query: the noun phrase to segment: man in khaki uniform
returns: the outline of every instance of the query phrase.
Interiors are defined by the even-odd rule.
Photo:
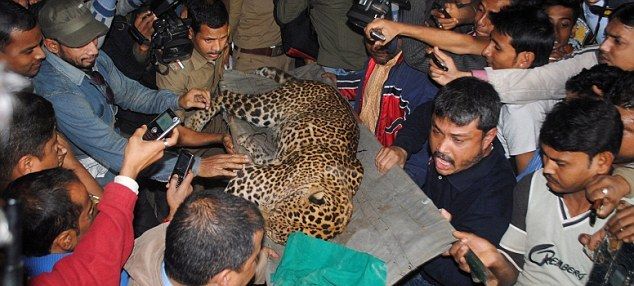
[[[168,66],[166,74],[157,73],[156,83],[159,88],[179,92],[197,88],[210,90],[213,98],[224,70],[224,61],[228,54],[228,40],[229,36],[228,21],[228,13],[222,1],[215,1],[208,3],[204,0],[189,1],[187,9],[189,18],[193,20],[190,30],[190,37],[193,43],[194,49],[190,58],[180,64],[174,62]],[[229,139],[227,125],[218,114],[207,125],[203,131],[207,133],[216,133],[215,140],[208,143],[221,143]],[[190,116],[194,111],[185,112],[185,117]]]
[[[283,50],[280,29],[273,16],[274,5],[272,0],[230,0],[229,8],[230,12],[229,23],[234,45],[234,49],[235,69],[241,71],[251,71],[261,67],[275,67],[282,70],[288,71],[293,64],[293,60],[285,55]]]

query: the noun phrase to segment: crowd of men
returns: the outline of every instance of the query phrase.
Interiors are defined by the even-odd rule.
[[[599,244],[605,240],[634,243],[634,145],[634,4],[630,1],[550,0],[537,1],[483,0],[437,1],[445,12],[430,7],[433,1],[413,0],[410,10],[370,22],[363,31],[346,24],[352,1],[286,0],[187,0],[174,11],[189,24],[186,41],[191,43],[191,55],[181,60],[155,64],[157,53],[153,40],[158,17],[144,0],[56,0],[22,1],[0,0],[0,62],[8,72],[0,73],[0,83],[17,74],[29,84],[16,90],[0,84],[10,95],[8,120],[0,123],[0,198],[21,201],[23,273],[33,285],[248,285],[265,268],[266,258],[277,254],[262,246],[265,221],[256,205],[218,190],[251,160],[245,155],[235,154],[229,129],[221,116],[214,117],[201,133],[180,125],[164,140],[150,141],[142,139],[153,116],[170,108],[183,120],[198,110],[209,108],[226,68],[247,72],[269,65],[289,72],[302,62],[319,65],[354,107],[360,123],[366,126],[383,146],[376,157],[376,168],[383,173],[401,167],[454,225],[456,241],[446,253],[425,263],[400,282],[404,285],[474,285],[465,255],[472,250],[492,273],[491,285],[584,285],[588,280]],[[315,28],[320,52],[316,58],[291,58],[283,52],[281,27],[299,17],[307,17]],[[176,148],[187,148],[195,154],[192,171],[183,178],[169,177],[177,160]]]

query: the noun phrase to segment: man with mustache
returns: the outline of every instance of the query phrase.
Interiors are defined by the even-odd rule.
[[[511,219],[512,205],[512,191],[515,186],[515,179],[511,165],[505,158],[503,150],[496,138],[497,126],[501,105],[498,94],[492,86],[478,79],[468,77],[459,79],[448,84],[440,91],[431,108],[429,104],[421,105],[420,110],[414,112],[428,110],[428,121],[422,125],[432,126],[429,135],[429,145],[432,156],[427,171],[427,178],[423,190],[438,208],[444,209],[452,215],[451,224],[458,230],[466,230],[477,233],[495,245],[499,242]],[[423,265],[420,270],[421,277],[414,277],[409,285],[419,285],[421,279],[441,285],[472,285],[471,278],[459,269],[451,259],[444,257],[437,257]]]
[[[194,48],[191,58],[178,64],[173,62],[167,67],[160,67],[156,75],[156,83],[159,88],[170,90],[178,95],[193,88],[208,89],[213,95],[224,72],[224,62],[228,55],[229,32],[228,21],[228,13],[222,1],[215,1],[195,0],[187,3],[187,14],[192,23],[189,32]],[[216,143],[221,143],[223,139],[229,140],[228,135],[224,134],[228,130],[221,116],[217,114],[205,127],[204,132],[217,134]],[[187,112],[185,116],[189,115],[193,112]]]
[[[62,0],[51,0],[46,2],[39,14],[39,22],[43,30],[46,59],[42,64],[40,71],[34,78],[35,91],[53,104],[59,129],[72,143],[73,150],[83,164],[100,183],[104,184],[112,180],[122,167],[123,155],[127,140],[120,135],[114,127],[115,115],[119,107],[150,114],[162,112],[167,109],[209,108],[209,92],[193,89],[179,96],[167,90],[151,90],[124,76],[114,65],[111,59],[104,53],[100,53],[97,47],[97,38],[107,32],[107,27],[99,21],[95,20],[87,5],[81,0],[66,1]],[[196,157],[192,172],[202,177],[231,176],[236,175],[232,170],[240,167],[249,160],[244,156],[220,154],[203,159]],[[142,173],[144,177],[167,182],[178,157],[169,152],[156,164],[152,165]],[[192,143],[190,138],[181,138],[179,145]],[[179,127],[183,129],[183,136],[187,128]]]
[[[553,285],[557,283],[564,285],[585,285],[593,265],[592,257],[588,257],[583,250],[583,245],[577,241],[580,234],[597,232],[605,226],[608,219],[592,219],[590,210],[592,206],[584,191],[588,183],[596,176],[611,173],[613,160],[618,154],[623,134],[623,124],[616,106],[604,101],[589,99],[573,99],[558,103],[548,115],[541,128],[540,139],[544,168],[521,180],[514,191],[512,220],[500,243],[501,247],[497,247],[475,235],[458,231],[453,235],[460,240],[451,247],[450,253],[465,271],[470,271],[463,256],[469,248],[481,259],[484,265],[492,271],[499,283],[494,285]]]

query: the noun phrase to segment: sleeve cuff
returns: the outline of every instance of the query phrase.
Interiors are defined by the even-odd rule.
[[[486,81],[488,81],[488,76],[486,72],[486,70],[472,70],[471,72],[473,76],[479,79]]]
[[[133,179],[129,177],[120,175],[119,175],[114,178],[114,182],[122,185],[126,187],[136,194],[137,196],[139,187],[138,183]]]
[[[192,172],[196,177],[199,173],[199,171],[201,163],[201,157],[197,156],[194,157],[194,162],[192,165],[191,173]],[[172,178],[168,178],[168,180],[170,179]]]

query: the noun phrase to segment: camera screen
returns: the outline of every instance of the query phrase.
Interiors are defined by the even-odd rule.
[[[156,121],[158,125],[162,130],[166,130],[173,124],[173,120],[169,113],[163,113]]]

